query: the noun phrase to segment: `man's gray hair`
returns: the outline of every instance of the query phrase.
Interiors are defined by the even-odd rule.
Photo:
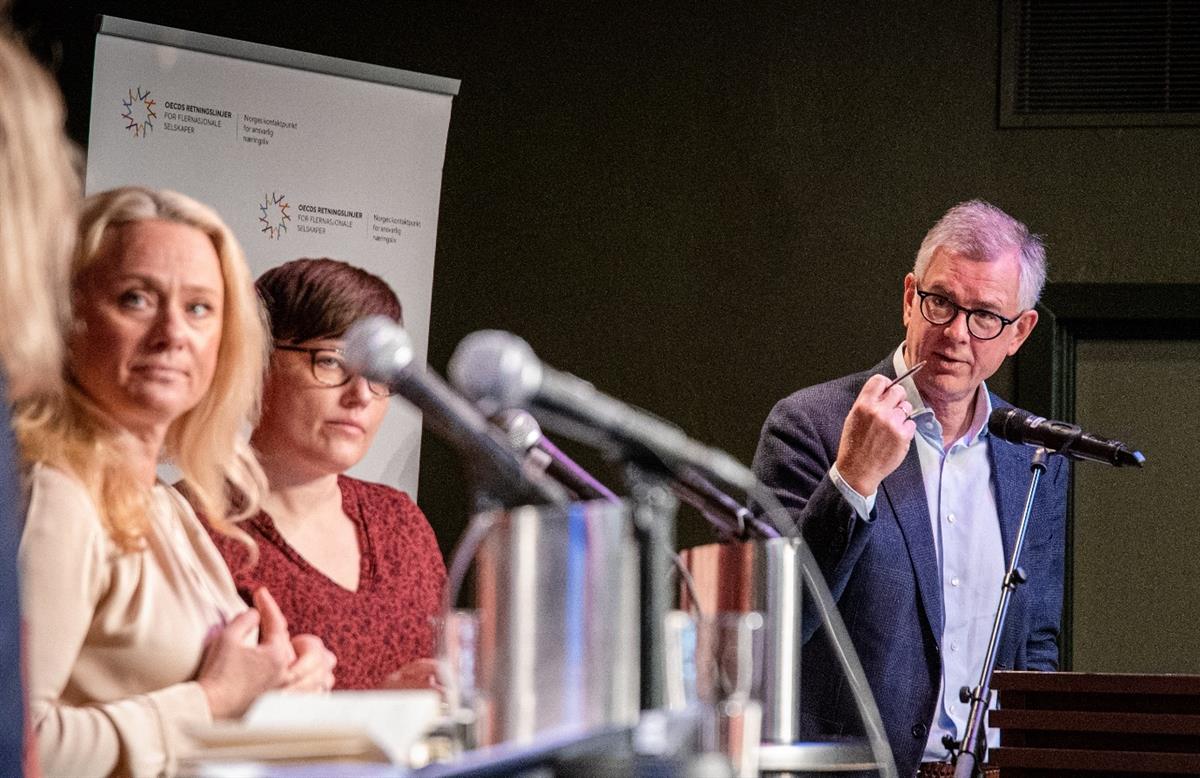
[[[922,242],[912,271],[917,280],[921,280],[936,250],[943,248],[974,261],[993,261],[1015,248],[1019,249],[1020,264],[1018,302],[1022,310],[1033,308],[1039,299],[1046,279],[1045,249],[1041,237],[1031,233],[1025,225],[995,206],[982,200],[976,199],[954,205],[928,232]]]

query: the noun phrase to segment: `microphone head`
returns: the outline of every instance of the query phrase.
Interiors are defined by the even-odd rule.
[[[347,368],[373,381],[392,384],[412,365],[414,354],[411,339],[403,328],[389,317],[380,315],[366,318],[355,322],[346,333],[344,351]]]
[[[1117,466],[1143,466],[1146,458],[1139,451],[1133,450],[1118,441],[1102,439],[1096,436],[1083,434],[1078,426],[1060,421],[1051,421],[1025,410],[1014,407],[995,408],[989,417],[988,430],[997,437],[1012,443],[1044,447],[1051,453],[1059,454],[1069,459],[1094,461]]]
[[[536,395],[542,385],[543,367],[527,342],[513,334],[497,330],[482,330],[470,334],[459,343],[448,364],[448,374],[453,385],[490,415],[501,409],[525,406]]]
[[[989,416],[988,425],[989,432],[1004,440],[1015,443],[1024,443],[1023,433],[1027,428],[1044,420],[1032,413],[1016,407],[995,408]]]
[[[507,409],[492,417],[493,422],[503,429],[512,447],[522,454],[526,454],[537,445],[543,434],[537,420],[528,412],[521,409]]]

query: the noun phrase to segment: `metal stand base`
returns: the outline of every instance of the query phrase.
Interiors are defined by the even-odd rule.
[[[834,742],[802,742],[790,744],[773,744],[765,743],[760,746],[759,773],[765,775],[828,773],[875,770],[879,768],[873,757],[869,742],[864,738]]]

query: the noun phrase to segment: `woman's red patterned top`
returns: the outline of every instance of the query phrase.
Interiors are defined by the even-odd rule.
[[[256,566],[245,570],[249,557],[244,545],[209,528],[210,534],[230,567],[241,596],[250,603],[257,587],[267,586],[287,620],[291,634],[316,634],[336,656],[335,689],[365,689],[377,687],[390,674],[413,659],[431,657],[435,649],[433,619],[438,612],[447,573],[431,526],[408,494],[380,484],[339,476],[344,512],[355,523],[361,554],[358,591],[348,591],[313,567],[285,541],[266,512],[238,524],[258,543],[259,560]]]

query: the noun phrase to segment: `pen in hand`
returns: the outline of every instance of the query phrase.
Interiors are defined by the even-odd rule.
[[[923,360],[918,362],[890,383],[884,391],[890,390],[894,386],[917,372],[925,365],[925,361]],[[913,421],[914,413],[906,416],[906,421]]]
[[[924,359],[914,365],[890,383],[885,390],[886,391],[902,381],[918,372],[925,364]]]

